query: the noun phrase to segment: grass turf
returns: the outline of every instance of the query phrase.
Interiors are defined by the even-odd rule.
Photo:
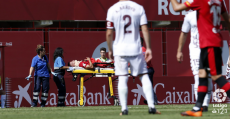
[[[156,108],[163,114],[159,115],[152,115],[148,114],[148,109],[147,105],[140,105],[136,106],[128,106],[129,110],[129,115],[127,116],[119,116],[121,106],[98,106],[76,107],[50,107],[40,108],[42,107],[30,108],[23,107],[19,108],[10,108],[0,109],[0,119],[154,119],[152,118],[159,119],[178,119],[191,118],[195,118],[193,117],[184,117],[180,115],[180,112],[191,110],[194,105],[156,105]],[[202,117],[200,118],[211,119],[230,119],[230,104],[226,105],[229,107],[225,108],[228,112],[224,114],[222,114],[212,113],[212,110],[217,109],[215,110],[219,109],[215,107],[211,104],[209,106],[209,110],[208,112],[204,112]]]

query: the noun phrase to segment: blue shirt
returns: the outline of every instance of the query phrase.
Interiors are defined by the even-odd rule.
[[[54,65],[54,69],[58,69],[64,66],[65,66],[65,62],[64,61],[61,57],[57,57],[55,60]]]
[[[45,77],[50,77],[49,72],[47,65],[47,62],[49,62],[49,61],[46,55],[41,59],[41,57],[40,59],[38,55],[36,56],[32,59],[32,62],[31,67],[34,67],[35,69],[34,76]],[[46,57],[47,61],[45,59],[44,57]]]

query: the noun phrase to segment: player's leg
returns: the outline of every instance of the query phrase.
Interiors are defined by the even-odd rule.
[[[209,103],[211,98],[212,89],[213,89],[212,79],[210,78],[208,78],[208,91],[204,99],[202,107],[203,107],[203,111],[202,109],[203,112],[207,112],[208,110]]]
[[[218,85],[221,89],[225,90],[225,93],[226,91],[228,97],[230,97],[230,84],[224,77],[223,75],[222,77],[222,58],[221,53],[222,55],[222,49],[218,47],[215,47],[211,49],[210,47],[210,57],[214,57],[216,59],[214,60],[210,60],[209,64],[210,66],[210,72],[212,76],[212,78]]]
[[[195,55],[197,54],[191,55],[190,53],[190,59],[191,59],[190,61],[192,70],[194,77],[195,82],[194,85],[194,89],[196,101],[198,98],[198,93],[197,91],[199,83],[199,74],[198,76],[199,70],[199,56]],[[208,84],[208,91],[203,102],[202,108],[203,106],[203,112],[204,112],[208,111],[208,107],[211,95],[212,87],[212,81],[209,77]]]
[[[37,104],[38,100],[41,87],[41,82],[40,77],[36,76],[34,78],[34,85],[33,98],[32,106],[30,107],[37,107]]]
[[[41,102],[41,107],[45,107],[46,102],[48,98],[49,84],[49,77],[42,77],[42,89]]]
[[[202,112],[201,109],[203,102],[203,101],[208,90],[208,84],[207,73],[205,69],[208,67],[207,60],[208,52],[207,48],[205,48],[201,49],[199,64],[199,78],[198,93],[198,97],[196,103],[194,108],[193,106],[193,110],[184,112],[181,113],[182,116],[195,116],[197,117],[202,116]]]
[[[153,88],[149,77],[147,73],[148,73],[147,66],[143,55],[141,54],[135,57],[131,57],[130,60],[130,64],[131,72],[133,76],[137,76],[138,74],[140,81],[141,79],[143,91],[146,97],[148,103],[149,111],[150,114],[157,114],[161,113],[159,112],[155,109],[154,103],[154,99]]]
[[[192,72],[194,76],[194,91],[196,101],[197,99],[197,93],[198,95],[197,91],[199,83],[199,74],[198,76],[199,72],[199,56],[194,56],[190,54],[190,64]]]
[[[205,69],[200,69],[199,72],[199,82],[198,89],[198,93],[197,93],[198,95],[195,107],[193,109],[197,111],[201,110],[201,108],[203,104],[203,102],[208,90],[208,82],[207,73]]]
[[[151,68],[148,68],[148,75],[151,82],[152,86],[153,87],[153,76],[155,71],[154,71],[153,67],[149,67]],[[157,105],[158,103],[157,97],[155,92],[154,89],[153,90],[154,100],[154,104]],[[146,99],[145,101],[144,99],[144,103],[147,104],[148,104]]]
[[[128,115],[127,100],[128,92],[128,88],[127,84],[128,80],[128,58],[126,57],[116,56],[114,57],[115,63],[115,75],[119,76],[118,77],[118,91],[120,103],[122,108],[121,109],[122,113],[119,115]]]
[[[198,74],[194,76],[195,83],[194,84],[194,88],[195,98],[197,101],[198,95],[198,91],[197,93],[199,82],[199,75]]]

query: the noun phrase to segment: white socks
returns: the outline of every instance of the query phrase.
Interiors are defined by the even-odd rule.
[[[6,95],[1,95],[1,108],[5,108]]]
[[[155,108],[154,104],[154,100],[153,89],[151,82],[148,75],[147,74],[143,74],[145,75],[139,77],[142,83],[143,91],[146,97],[146,99],[148,103],[148,107],[151,108]]]
[[[127,105],[128,88],[127,85],[128,80],[128,76],[119,76],[118,79],[119,79],[118,86],[118,90],[120,103],[122,107],[121,111],[128,110]],[[144,75],[140,77],[139,77],[142,83],[143,91],[146,97],[148,103],[148,107],[151,108],[155,108],[154,103],[154,101],[153,88],[149,78],[147,74]]]
[[[128,76],[119,76],[118,79],[119,79],[118,86],[119,100],[122,107],[121,111],[128,110],[127,106],[127,102],[128,90],[127,84],[128,80]]]
[[[198,88],[199,82],[199,77],[200,76],[196,75],[194,77],[195,82],[194,87],[195,98],[197,101],[198,97],[198,90],[197,92]]]
[[[204,99],[202,107],[203,106],[209,106],[209,104],[211,96],[212,88],[213,88],[212,83],[212,79],[210,78],[208,78],[208,91]],[[197,87],[198,89],[199,81],[199,76],[197,75],[194,76],[195,82],[194,87],[195,97],[197,101],[198,96]]]

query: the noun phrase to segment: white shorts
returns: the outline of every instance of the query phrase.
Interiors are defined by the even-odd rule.
[[[115,75],[127,75],[129,74],[128,69],[128,63],[130,63],[130,67],[131,75],[134,76],[138,76],[140,74],[144,74],[148,72],[146,62],[143,54],[139,54],[141,55],[133,56],[114,56],[115,64],[114,62],[115,66]]]
[[[195,57],[197,58],[191,58],[190,56],[190,63],[192,72],[194,76],[197,75],[198,75],[199,71],[199,58]]]

